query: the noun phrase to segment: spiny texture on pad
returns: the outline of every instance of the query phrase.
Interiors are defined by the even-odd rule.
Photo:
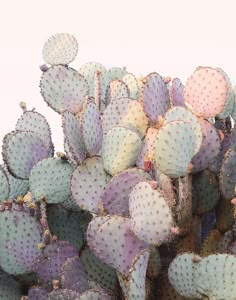
[[[21,298],[22,294],[21,288],[19,283],[14,279],[6,274],[1,272],[0,275],[0,299],[3,300],[18,300]]]
[[[102,145],[103,137],[103,132],[102,121],[100,113],[97,108],[96,104],[92,102],[90,102],[84,107],[81,118],[82,134],[82,135],[85,147],[89,155],[89,156],[93,156],[99,153],[100,149]]]
[[[83,209],[90,210],[88,211],[98,213],[101,207],[101,195],[106,184],[110,178],[109,174],[106,173],[104,169],[103,163],[100,157],[87,158],[81,165],[80,165],[75,169],[71,178],[71,187],[72,195],[78,205]]]
[[[114,300],[114,298],[108,294],[102,291],[93,289],[90,289],[86,291],[87,292],[82,293],[79,299],[80,300]]]
[[[2,269],[10,274],[21,274],[31,272],[33,269],[34,262],[39,252],[37,248],[37,244],[41,243],[41,239],[42,229],[40,223],[33,217],[22,211],[6,211],[0,212],[0,265]]]
[[[201,257],[193,253],[183,253],[174,258],[169,266],[168,270],[168,274],[169,280],[171,284],[179,294],[185,297],[192,298],[197,298],[201,299],[203,297],[202,296],[198,291],[195,286],[195,276],[194,276],[200,260],[201,260]]]
[[[9,182],[6,171],[4,169],[1,165],[0,168],[0,203],[3,200],[7,200],[7,199],[9,195],[10,189]]]
[[[164,116],[170,105],[169,93],[166,84],[160,75],[156,73],[151,73],[146,77],[144,85],[141,96],[142,102],[143,102],[144,110],[146,114],[153,123],[157,123],[159,116]]]
[[[151,176],[147,173],[140,169],[135,168],[131,168],[120,172],[113,176],[110,180],[106,185],[104,190],[101,196],[102,202],[104,207],[109,214],[115,214],[125,216],[129,216],[129,195],[133,187],[140,181],[151,180]]]
[[[172,81],[172,83],[170,89],[170,96],[171,102],[173,106],[185,106],[184,101],[184,86],[179,78],[174,78]]]
[[[24,179],[28,179],[30,173],[33,167],[41,160],[48,157],[50,151],[43,141],[34,133],[29,131],[26,132],[22,131],[16,131],[18,132],[13,132],[7,135],[4,139],[5,143],[3,143],[3,159],[8,168],[12,175],[18,178]]]
[[[109,130],[103,141],[102,150],[102,157],[105,169],[109,174],[114,175],[119,172],[124,170],[127,168],[134,166],[141,148],[141,140],[139,136],[133,131],[124,127],[114,127]]]
[[[154,190],[148,182],[142,181],[135,185],[131,192],[129,196],[129,208],[131,220],[131,229],[134,233],[140,240],[144,241],[149,244],[154,244],[159,245],[166,242],[170,237],[171,233],[171,229],[174,224],[173,217],[170,209],[162,193],[159,189]]]
[[[204,258],[198,264],[194,274],[194,280],[196,288],[198,292],[209,297],[209,299],[214,299],[221,300],[219,299],[235,300],[236,290],[235,278],[236,274],[236,258],[234,255],[220,254],[215,254]]]
[[[93,225],[93,223],[97,223],[101,217],[97,217],[91,221],[88,228],[87,235],[89,237],[88,244],[90,248],[100,260],[106,263],[117,270],[127,276],[132,263],[133,258],[143,250],[147,248],[146,244],[138,239],[130,230],[130,219],[119,216],[111,216],[111,218],[104,222],[99,228],[96,232],[90,229]],[[92,245],[90,242],[92,239]]]
[[[40,83],[41,93],[46,103],[54,110],[59,113],[66,109],[70,111],[74,114],[78,113],[81,109],[86,97],[89,93],[88,83],[84,77],[75,70],[71,68],[68,68],[60,65],[58,66],[53,66],[43,73]]]
[[[32,169],[29,180],[30,186],[30,190],[35,197],[36,201],[40,200],[42,196],[45,197],[47,203],[59,203],[65,201],[69,197],[71,193],[70,188],[70,178],[72,174],[73,170],[72,166],[68,162],[58,158],[47,158],[49,159],[42,160]]]
[[[119,80],[114,80],[110,81],[108,88],[107,86],[106,97],[106,105],[107,105],[111,102],[117,99],[130,97],[130,93],[128,87],[123,81]]]
[[[145,114],[143,110],[142,104],[138,101],[130,98],[119,98],[121,99],[116,99],[111,102],[106,108],[103,115],[103,131],[106,135],[110,129],[116,126],[123,126],[127,128],[131,129],[135,131],[139,134],[141,138],[145,135],[148,125],[148,119]]]
[[[78,292],[66,289],[57,289],[59,290],[54,290],[50,293],[48,295],[48,300],[81,300],[80,295]]]
[[[72,158],[72,160],[79,163],[83,161],[86,157],[86,150],[83,138],[82,129],[79,121],[70,111],[66,110],[62,112],[62,124],[64,136],[65,143],[69,149],[65,149],[67,154],[68,154],[69,158]]]
[[[34,286],[30,288],[28,294],[28,300],[48,300],[48,294],[46,289],[40,286]]]
[[[65,33],[59,33],[61,34],[56,34],[50,37],[46,43],[44,44],[43,51],[43,58],[45,62],[52,65],[56,65],[61,64],[63,65],[68,64],[74,60],[78,52],[78,45],[77,41],[73,35]]]
[[[196,140],[196,131],[192,125],[184,121],[174,121],[162,126],[157,135],[154,143],[155,151],[155,160],[158,168],[165,174],[171,177],[176,177],[185,176],[187,173],[189,164],[192,158],[196,152],[197,145]]]
[[[127,85],[130,93],[130,97],[134,99],[137,99],[138,101],[139,93],[139,88],[137,80],[135,76],[131,73],[127,73],[123,78],[122,76],[122,81]]]
[[[197,68],[191,77],[187,80],[184,91],[184,99],[186,104],[190,105],[192,112],[197,116],[207,118],[214,117],[220,113],[221,113],[224,108],[227,97],[228,89],[228,84],[226,79],[224,75],[216,69],[208,67],[201,67]]]

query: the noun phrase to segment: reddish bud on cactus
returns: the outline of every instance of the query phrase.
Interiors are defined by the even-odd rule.
[[[150,172],[152,168],[152,162],[148,160],[145,160],[144,163],[144,169],[146,172]]]
[[[158,185],[158,182],[156,181],[149,181],[149,183],[151,187],[153,190],[157,189]]]

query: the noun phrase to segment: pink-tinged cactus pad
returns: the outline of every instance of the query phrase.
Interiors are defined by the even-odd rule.
[[[169,92],[165,82],[164,81],[160,75],[156,73],[150,73],[145,79],[145,83],[142,92],[141,97],[143,104],[144,110],[146,114],[153,123],[157,123],[160,116],[164,116],[164,115],[170,106]]]
[[[159,189],[153,190],[149,183],[142,181],[135,185],[131,192],[129,196],[129,207],[130,215],[131,219],[130,228],[139,239],[149,244],[159,245],[168,241],[171,235],[171,229],[174,225],[172,213],[164,197],[163,193]]]
[[[101,196],[103,205],[106,211],[110,214],[115,214],[125,216],[129,216],[129,194],[133,187],[140,181],[151,180],[151,176],[147,173],[140,169],[134,168],[130,168],[118,173],[110,179],[105,188]]]
[[[128,87],[123,81],[119,80],[114,80],[110,81],[108,88],[107,86],[106,97],[106,105],[117,99],[124,98],[128,98],[130,97],[130,93]]]
[[[185,106],[184,101],[184,86],[179,78],[174,78],[172,81],[172,83],[170,89],[170,96],[171,102],[173,106]]]
[[[113,175],[130,167],[134,166],[140,151],[141,147],[141,140],[137,133],[131,130],[124,127],[112,127],[104,138],[102,148],[102,157],[105,169],[109,174]]]
[[[110,216],[112,217],[108,220],[101,226],[93,237],[92,246],[88,240],[88,245],[94,253],[100,260],[114,268],[118,271],[127,276],[132,263],[134,257],[143,250],[147,248],[147,244],[141,241],[131,232],[130,227],[130,219],[119,216]],[[97,222],[96,219],[100,218],[99,216],[90,223]],[[92,238],[92,236],[90,236],[90,241]]]
[[[34,166],[41,160],[47,158],[49,155],[49,149],[39,137],[35,133],[31,132],[17,131],[19,132],[14,132],[7,135],[9,137],[5,137],[4,141],[7,141],[3,145],[3,157],[4,161],[8,168],[11,174],[18,178],[23,179],[28,179],[31,171]]]
[[[171,177],[179,177],[184,176],[188,173],[188,168],[192,158],[196,152],[196,148],[198,148],[196,136],[196,130],[191,124],[184,121],[174,121],[166,124],[159,130],[154,143],[155,151],[155,159],[157,166],[161,172]]]
[[[88,84],[85,78],[75,70],[61,65],[53,66],[43,73],[40,83],[41,93],[46,103],[53,109],[57,112],[60,113],[65,110],[69,110],[74,114],[78,113],[82,108],[82,106],[85,101],[86,96],[88,96],[89,92]]]
[[[84,108],[81,118],[82,135],[85,147],[89,155],[89,156],[93,156],[99,153],[100,150],[102,145],[103,138],[103,134],[102,121],[100,113],[97,108],[96,104],[92,102],[89,102]]]
[[[184,98],[186,105],[190,105],[192,112],[197,116],[207,118],[214,117],[222,112],[224,108],[227,97],[228,91],[228,85],[227,81],[225,77],[219,70],[209,67],[201,67],[197,68],[191,77],[187,80],[184,91]]]
[[[9,195],[10,189],[9,182],[6,171],[4,169],[1,165],[0,167],[0,203],[3,200],[7,200]]]
[[[199,123],[200,123],[203,135],[203,137],[201,145],[199,150],[197,154],[193,157],[191,162],[193,166],[191,171],[194,173],[201,171],[207,168],[210,164],[217,156],[219,154],[221,145],[220,142],[220,138],[219,134],[215,128],[213,124],[212,124],[206,120],[202,119],[199,119]]]
[[[60,65],[58,64],[64,65],[68,64],[74,60],[78,52],[78,45],[77,41],[73,35],[66,33],[60,33],[54,35],[50,37],[44,45],[42,55],[43,53],[43,58],[45,62],[51,65]]]
[[[100,157],[87,158],[81,165],[80,165],[75,169],[71,178],[71,187],[72,195],[78,205],[83,209],[89,210],[91,212],[98,213],[101,208],[101,195],[106,184],[110,178],[109,174],[106,173],[104,169],[103,163]]]
[[[203,298],[203,297],[196,288],[195,285],[195,273],[201,260],[201,257],[193,253],[182,253],[174,258],[169,266],[168,273],[168,277],[171,284],[179,294],[185,297],[190,298],[195,298],[199,299]]]
[[[115,298],[110,295],[100,290],[90,289],[86,291],[87,292],[82,293],[79,299],[80,300],[115,300],[113,299]]]
[[[144,250],[144,251],[138,254],[134,259],[130,270],[128,276],[128,280],[126,288],[126,298],[130,300],[144,300],[145,298],[145,284],[146,274],[149,257],[150,254],[148,250]]]
[[[86,155],[86,150],[83,138],[82,129],[79,120],[69,111],[65,110],[62,114],[62,124],[65,142],[67,146],[67,150],[69,158],[71,156],[74,161],[80,163],[78,162],[82,162],[85,159]]]
[[[119,98],[121,99],[116,99],[111,102],[106,108],[103,115],[103,131],[106,135],[110,129],[116,126],[123,126],[131,129],[135,131],[139,134],[141,138],[145,135],[147,129],[148,123],[148,119],[145,114],[143,110],[142,104],[138,101],[130,98]]]

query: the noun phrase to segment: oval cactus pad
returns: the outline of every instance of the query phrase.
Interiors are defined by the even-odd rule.
[[[0,166],[0,204],[2,200],[7,200],[7,199],[9,195],[10,190],[9,181],[7,175],[7,174],[2,166]]]
[[[173,106],[185,106],[184,101],[184,86],[179,78],[174,78],[172,81],[172,83],[170,89],[170,94],[171,102]]]
[[[126,98],[130,97],[130,93],[128,87],[123,81],[119,80],[111,80],[107,88],[106,95],[106,105],[115,100],[121,98]]]
[[[53,66],[43,73],[40,83],[41,93],[46,103],[53,109],[60,114],[64,110],[68,110],[75,114],[79,112],[82,108],[82,106],[85,101],[86,96],[88,96],[89,92],[88,84],[85,78],[75,70],[71,68],[64,67],[64,66],[59,65],[57,66]]]
[[[139,136],[133,131],[124,127],[113,127],[107,134],[104,138],[102,148],[102,157],[105,169],[109,174],[114,175],[119,172],[124,170],[127,168],[134,166],[141,148],[141,140]]]

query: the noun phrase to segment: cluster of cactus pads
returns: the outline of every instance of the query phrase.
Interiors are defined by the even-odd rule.
[[[33,300],[156,300],[193,299],[236,300],[236,128],[233,124],[236,119],[236,93],[223,69],[208,67],[198,67],[183,86],[179,78],[164,77],[155,72],[139,79],[124,68],[115,67],[107,69],[99,63],[87,63],[76,70],[68,66],[76,57],[78,50],[77,40],[72,36],[64,33],[52,36],[43,46],[43,58],[46,64],[41,66],[42,75],[40,83],[41,94],[45,102],[60,115],[64,139],[64,151],[55,153],[50,128],[46,118],[34,109],[28,110],[25,103],[19,103],[23,112],[16,124],[15,129],[4,136],[2,147],[3,163],[0,167],[0,300],[24,299]]]

